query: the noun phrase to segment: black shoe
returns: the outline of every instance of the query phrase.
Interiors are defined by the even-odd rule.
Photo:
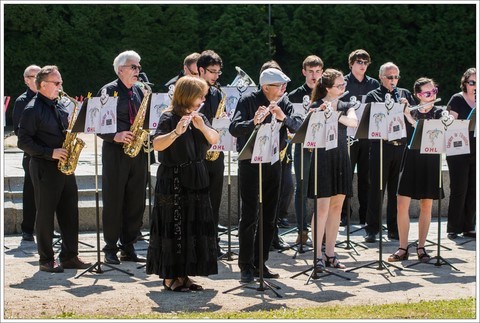
[[[290,248],[290,245],[284,241],[281,237],[277,237],[279,238],[273,240],[272,244],[272,248],[278,250],[284,250]]]
[[[289,228],[290,226],[287,218],[280,218],[278,221],[278,227],[281,228]]]
[[[120,264],[120,261],[116,254],[116,252],[110,251],[106,252],[105,253],[105,257],[104,262],[107,264],[114,264],[116,265]]]
[[[369,243],[373,243],[376,242],[376,234],[372,233],[367,233],[365,237],[364,236],[365,242]]]
[[[217,228],[218,232],[225,232],[229,229],[228,228],[222,225],[218,224]]]
[[[347,226],[347,221],[346,217],[344,218],[342,217],[341,219],[340,226],[343,227]]]
[[[241,276],[240,281],[243,283],[248,283],[253,281],[254,279],[254,277],[253,272],[251,268],[246,268],[241,270]]]
[[[55,261],[49,261],[51,262],[44,263],[39,265],[39,270],[42,271],[53,273],[59,273],[64,272],[64,268]]]
[[[89,268],[92,264],[91,263],[87,263],[83,261],[77,256],[78,257],[75,257],[65,261],[61,261],[61,264],[64,269],[85,269]]]
[[[22,241],[34,241],[34,237],[33,234],[25,232],[22,232]]]
[[[463,235],[463,237],[466,237],[476,239],[476,232],[464,232]]]
[[[398,232],[388,232],[388,238],[391,240],[399,240],[399,236]]]
[[[277,273],[274,273],[270,271],[268,267],[265,264],[263,267],[263,277],[266,278],[275,278],[275,279],[280,277],[281,276]],[[255,277],[259,277],[259,270],[257,269],[255,269],[254,274]]]
[[[455,240],[458,236],[458,234],[454,233],[448,233],[447,238],[451,240]]]
[[[146,258],[142,256],[137,255],[136,252],[133,251],[127,252],[122,251],[121,253],[120,260],[123,261],[137,262],[146,263]]]

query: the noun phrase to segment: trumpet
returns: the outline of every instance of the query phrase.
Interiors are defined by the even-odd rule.
[[[429,105],[432,105],[437,102],[441,101],[441,98],[438,98],[432,102],[428,102],[411,107],[408,108],[410,112],[416,110],[417,110]]]

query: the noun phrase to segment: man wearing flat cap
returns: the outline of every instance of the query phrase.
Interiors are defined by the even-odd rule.
[[[277,203],[278,203],[281,175],[281,165],[279,161],[275,163],[253,164],[248,160],[240,160],[239,165],[240,192],[242,200],[242,207],[238,230],[239,238],[239,256],[238,263],[241,270],[241,282],[247,283],[253,281],[255,276],[258,276],[260,266],[263,266],[264,278],[278,278],[279,275],[270,271],[265,264],[269,254],[269,249],[272,242],[275,224]],[[238,104],[229,129],[230,133],[237,138],[237,152],[241,151],[257,125],[264,123],[270,123],[274,118],[283,125],[280,130],[280,151],[287,145],[287,129],[293,133],[301,126],[301,119],[294,119],[290,117],[293,107],[285,94],[287,84],[290,80],[283,72],[275,68],[268,68],[261,73],[259,82],[260,89],[241,98]],[[259,178],[258,173],[260,165],[262,167],[263,241],[263,259],[259,259],[258,215]]]

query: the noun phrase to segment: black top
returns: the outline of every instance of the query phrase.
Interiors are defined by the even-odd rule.
[[[377,80],[366,75],[362,81],[360,81],[350,72],[349,74],[345,75],[344,79],[347,83],[345,91],[349,91],[349,94],[341,99],[343,101],[348,102],[351,96],[356,96],[357,100],[361,101],[361,97],[369,92],[378,88],[380,84]]]
[[[166,83],[165,84],[166,89],[167,87],[167,92],[169,89],[170,85],[175,85],[178,80],[179,79],[185,75],[183,70],[181,70],[178,75],[177,75],[172,78]]]
[[[382,85],[381,84],[378,88],[367,93],[365,103],[378,102],[384,102],[385,100],[385,94],[389,93],[393,99],[395,97],[394,93],[389,91],[387,88]],[[415,100],[411,92],[406,89],[402,88],[397,88],[399,95],[400,98],[406,98],[408,102],[412,106],[416,104]]]
[[[205,115],[210,123],[211,124],[217,112],[218,108],[218,106],[222,98],[222,95],[220,91],[216,88],[212,86],[210,86],[207,94],[205,98],[204,104],[200,110],[201,113]]]
[[[462,92],[461,92],[454,94],[450,99],[447,105],[447,110],[456,112],[458,115],[458,119],[467,119],[467,118],[473,109],[469,106],[467,102],[464,98]]]
[[[19,136],[18,135],[19,124],[22,113],[27,105],[33,98],[36,94],[36,92],[33,92],[30,88],[26,88],[28,89],[16,99],[14,106],[13,115],[12,115],[14,130],[15,135]]]
[[[309,106],[311,98],[312,90],[306,83],[289,93],[288,96],[290,102],[295,103],[303,103],[307,102],[307,106],[308,104]]]
[[[140,106],[144,96],[142,91],[139,86],[135,85],[130,89],[126,87],[120,79],[116,79],[102,87],[97,94],[97,96],[101,96],[102,89],[107,89],[107,94],[113,97],[116,91],[118,96],[117,109],[117,132],[129,131],[131,125],[129,112],[130,108],[129,104],[130,98],[129,92],[131,89],[133,93],[132,98],[132,103],[134,104],[135,112],[134,117]],[[113,139],[116,133],[112,133],[108,134],[96,134],[105,141],[113,143]],[[148,120],[147,116],[145,120]]]
[[[255,113],[261,105],[269,107],[270,103],[261,89],[242,97],[239,101],[229,128],[229,132],[235,137],[237,137],[237,152],[241,151],[256,127],[254,120]],[[282,150],[287,145],[287,132],[286,127],[291,133],[295,133],[300,126],[302,122],[301,118],[291,116],[293,109],[292,103],[291,103],[286,96],[278,104],[278,105],[286,115],[283,125],[280,129],[280,145],[279,149]],[[270,123],[273,115],[269,114],[262,123]]]
[[[35,98],[35,103],[31,106],[26,107],[20,119],[18,134],[18,147],[31,156],[48,160],[53,161],[52,155],[55,148],[61,148],[65,139],[65,131],[68,126],[68,112],[62,103],[57,100],[51,100],[39,93]]]

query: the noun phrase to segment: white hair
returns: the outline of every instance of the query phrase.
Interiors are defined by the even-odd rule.
[[[35,69],[38,74],[38,71],[40,71],[41,67],[40,67],[36,65],[31,65],[27,67],[24,71],[23,76],[26,77],[30,74],[29,72],[34,69]]]
[[[135,60],[140,61],[141,59],[139,54],[132,50],[128,50],[121,53],[114,59],[113,64],[114,70],[117,75],[118,75],[118,67],[125,64],[127,60]]]
[[[379,70],[379,77],[381,78],[384,74],[385,70],[395,68],[400,74],[400,71],[397,65],[396,65],[392,62],[388,62],[381,65],[381,66]]]

